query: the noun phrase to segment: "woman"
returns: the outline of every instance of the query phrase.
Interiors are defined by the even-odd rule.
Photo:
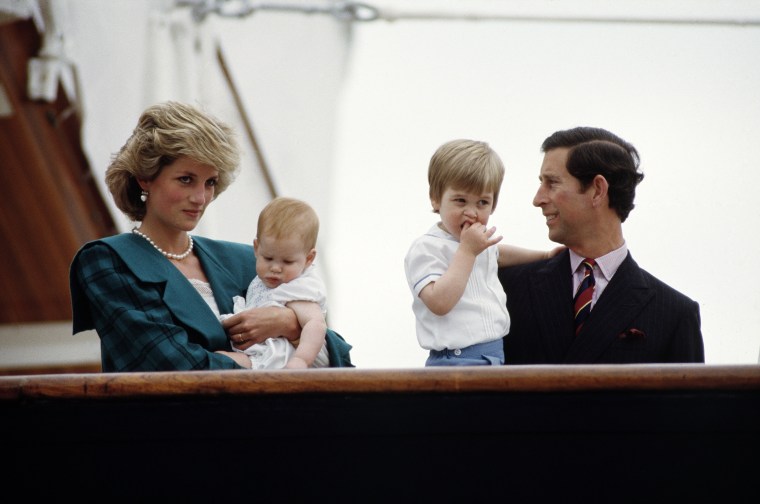
[[[130,232],[87,243],[75,254],[70,273],[74,333],[95,328],[100,338],[103,372],[252,368],[247,354],[232,351],[231,343],[241,350],[275,336],[296,340],[301,332],[295,314],[287,308],[259,308],[234,315],[220,323],[213,312],[231,313],[233,296],[243,296],[255,273],[253,246],[190,236],[207,207],[234,179],[239,164],[239,149],[231,127],[192,106],[175,102],[166,102],[148,108],[141,116],[133,133],[113,160],[106,173],[106,183],[118,208],[139,225]],[[349,354],[350,346],[335,332],[327,330],[327,342],[331,367],[352,367]]]

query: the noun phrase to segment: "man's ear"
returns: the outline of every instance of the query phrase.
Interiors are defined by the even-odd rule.
[[[604,176],[598,174],[594,178],[591,185],[593,189],[592,200],[592,206],[595,207],[599,206],[603,202],[608,202],[608,192],[609,186],[608,182]]]
[[[305,264],[307,267],[311,265],[316,257],[316,253],[317,253],[315,248],[312,248],[307,255],[306,260],[306,264]]]

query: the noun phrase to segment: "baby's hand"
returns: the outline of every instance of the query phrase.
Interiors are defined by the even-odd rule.
[[[495,227],[488,228],[482,224],[478,222],[468,225],[467,223],[462,229],[460,236],[460,246],[474,255],[477,255],[490,246],[496,244],[502,240],[503,236],[493,236],[496,231]]]

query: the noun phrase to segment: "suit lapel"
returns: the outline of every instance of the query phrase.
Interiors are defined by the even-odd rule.
[[[646,282],[638,266],[629,253],[607,286],[592,310],[591,315],[578,336],[574,340],[566,355],[566,363],[594,363],[599,357],[620,334],[630,327],[633,319],[649,301],[654,294]]]

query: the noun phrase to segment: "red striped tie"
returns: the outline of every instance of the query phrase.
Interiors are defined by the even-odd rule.
[[[578,335],[584,323],[590,314],[595,281],[593,270],[595,263],[593,259],[585,258],[582,264],[585,266],[584,276],[578,288],[574,301],[575,334]]]

